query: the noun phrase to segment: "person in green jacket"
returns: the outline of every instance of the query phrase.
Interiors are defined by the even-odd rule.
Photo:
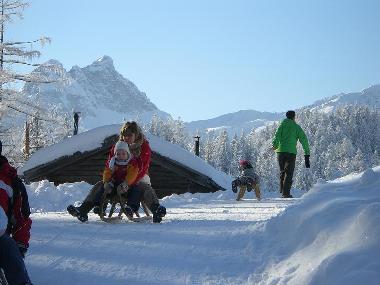
[[[272,142],[273,149],[276,151],[280,170],[280,190],[283,198],[292,198],[290,191],[292,185],[297,151],[297,143],[299,139],[304,151],[306,169],[310,167],[310,152],[308,140],[303,130],[295,121],[295,111],[287,111],[286,116],[287,118],[283,120],[276,131],[275,136]]]

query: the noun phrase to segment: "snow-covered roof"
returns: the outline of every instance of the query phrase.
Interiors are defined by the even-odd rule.
[[[120,124],[116,124],[99,127],[65,139],[58,143],[46,148],[39,150],[33,154],[23,167],[18,170],[19,174],[22,175],[27,171],[39,166],[43,165],[65,156],[70,156],[77,152],[83,153],[84,152],[94,150],[101,147],[105,139],[111,136],[119,134],[119,131],[122,125]],[[210,178],[220,186],[226,189],[230,188],[232,178],[224,173],[217,170],[203,160],[179,146],[166,141],[159,137],[147,133],[146,136],[150,144],[152,150],[160,155],[171,159]]]

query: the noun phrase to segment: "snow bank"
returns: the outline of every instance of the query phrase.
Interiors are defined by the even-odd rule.
[[[83,152],[93,150],[102,146],[104,139],[110,136],[118,134],[122,125],[118,124],[100,127],[63,140],[56,144],[36,152],[32,156],[18,172],[21,176],[26,171],[35,167],[52,161],[63,156],[68,156],[78,152]],[[164,156],[176,161],[209,177],[220,186],[225,189],[230,189],[232,178],[224,173],[217,170],[200,158],[177,145],[171,143],[151,134],[145,134],[150,144],[152,150]]]
[[[84,199],[92,187],[93,186],[85,182],[71,183],[66,183],[56,186],[51,182],[45,180],[38,182],[34,182],[26,186],[32,213],[41,212],[61,212],[66,210],[67,205],[72,204],[79,205]],[[162,198],[160,202],[168,208],[173,207],[185,206],[189,204],[219,202],[236,200],[236,194],[229,190],[227,191],[219,191],[212,193],[187,193],[179,195],[175,194]],[[265,192],[261,194],[263,199],[274,199],[279,197],[278,192]],[[302,196],[304,192],[299,190],[292,190],[293,196],[297,198]],[[246,192],[244,199],[255,199],[254,192]]]
[[[56,186],[53,183],[46,180],[41,181],[29,184],[31,185],[25,185],[28,193],[29,201],[32,213],[39,212],[57,212],[66,211],[66,207],[70,204],[77,204],[83,201],[92,186],[86,182],[72,183],[67,183]]]
[[[219,191],[214,193],[174,195],[162,199],[162,203],[168,207],[168,214],[160,225],[121,222],[112,225],[101,222],[97,216],[90,214],[90,222],[83,224],[65,213],[34,213],[31,246],[25,261],[34,281],[39,284],[76,284],[202,284],[252,284],[267,285],[284,284],[291,285],[316,284],[352,285],[357,284],[376,285],[380,279],[380,223],[380,166],[355,175],[351,175],[329,182],[320,182],[300,199],[267,198],[260,202],[252,198],[254,193],[247,193],[247,201],[236,202],[232,191]],[[82,200],[91,186],[86,183],[65,184],[55,187],[51,182],[44,181],[27,185],[33,211],[64,211],[67,204]],[[103,253],[106,245],[108,254]]]
[[[379,284],[380,276],[380,244],[379,240],[380,232],[380,166],[374,169],[370,169],[359,175],[352,175],[327,183],[321,183],[313,187],[313,189],[303,196],[301,203],[289,208],[281,215],[269,221],[264,229],[263,236],[260,241],[252,241],[247,247],[256,262],[265,260],[249,278],[248,284],[353,284]],[[265,249],[258,252],[251,249],[256,248],[258,243]]]

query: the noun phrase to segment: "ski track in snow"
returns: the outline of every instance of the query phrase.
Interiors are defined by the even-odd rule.
[[[115,224],[103,223],[95,214],[90,214],[88,223],[83,223],[63,212],[36,213],[32,215],[33,221],[31,245],[26,258],[26,265],[34,283],[39,285],[50,284],[59,285],[68,284],[72,285],[79,284],[137,284],[245,284],[255,265],[260,264],[260,255],[254,256],[253,252],[261,250],[247,248],[247,243],[262,233],[265,221],[277,215],[290,205],[296,203],[298,199],[265,199],[260,202],[250,199],[238,202],[232,199],[224,201],[209,201],[205,203],[191,204],[168,208],[168,213],[161,224],[135,223],[125,220]]]

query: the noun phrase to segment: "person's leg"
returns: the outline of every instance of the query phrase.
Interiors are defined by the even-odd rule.
[[[254,186],[255,194],[258,201],[262,200],[261,199],[261,193],[260,188],[258,183],[255,183]]]
[[[286,197],[291,197],[290,194],[290,190],[292,185],[293,179],[294,170],[295,168],[296,156],[297,155],[288,153],[286,159],[284,172],[285,172],[284,184],[283,189],[283,196]]]
[[[240,189],[236,200],[239,201],[243,198],[244,195],[246,190],[246,186],[244,185],[240,185],[239,187]]]
[[[88,220],[88,214],[92,208],[93,208],[98,200],[100,201],[102,195],[104,191],[103,182],[104,181],[99,181],[93,186],[82,203],[79,207],[75,207],[72,205],[67,206],[67,210],[72,216],[77,217],[80,221],[85,222]]]
[[[145,202],[145,203],[153,214],[153,222],[158,223],[162,221],[162,216],[163,218],[166,214],[166,208],[163,206],[159,204],[159,199],[158,199],[154,189],[152,188],[150,184],[142,182],[141,182],[137,185],[140,190],[142,194],[141,199],[141,201]]]
[[[89,204],[94,205],[97,203],[99,203],[102,197],[102,195],[104,191],[104,186],[103,181],[99,181],[94,185],[84,200],[82,204]]]
[[[278,163],[279,163],[280,175],[280,193],[283,194],[284,183],[285,179],[285,164],[286,160],[285,153],[277,153]]]
[[[127,206],[128,206],[134,211],[132,212],[137,212],[139,209],[140,205],[140,201],[142,194],[138,186],[133,186],[129,188],[127,194]]]
[[[145,203],[153,214],[159,205],[159,200],[156,194],[154,189],[150,186],[152,185],[145,183],[141,182],[137,185],[140,190],[142,194],[141,199],[141,201],[145,202]]]
[[[4,271],[4,273],[9,285],[29,284],[31,282],[26,269],[23,259],[16,243],[13,239],[6,234],[5,234],[0,237],[0,266]]]

